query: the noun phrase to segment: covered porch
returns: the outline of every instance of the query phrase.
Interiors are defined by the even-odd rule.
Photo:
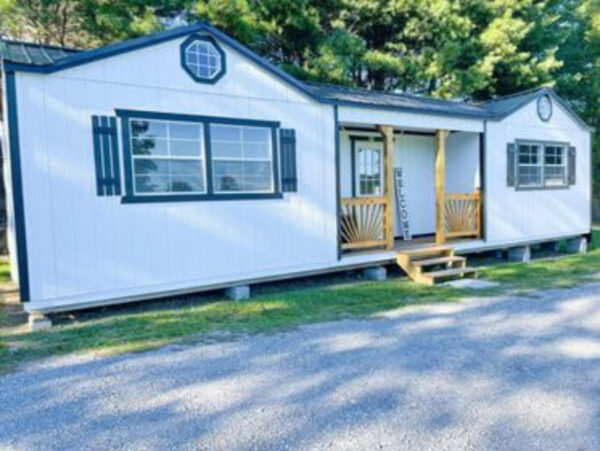
[[[436,245],[450,245],[482,239],[483,158],[481,133],[438,129],[410,128],[379,124],[342,124],[340,125],[341,141],[341,160],[340,171],[341,185],[339,217],[340,248],[343,255],[380,250],[407,250]]]

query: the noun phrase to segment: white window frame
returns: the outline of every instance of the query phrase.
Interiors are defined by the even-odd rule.
[[[238,194],[269,194],[275,192],[275,180],[273,168],[274,162],[274,153],[272,135],[272,128],[266,126],[244,125],[221,123],[210,123],[209,126],[212,131],[212,127],[248,128],[261,129],[268,131],[269,158],[246,158],[224,157],[217,157],[211,152],[210,162],[213,174],[212,179],[212,191],[215,195]],[[215,185],[216,181],[214,174],[215,162],[216,161],[253,162],[251,161],[269,163],[269,170],[270,184],[268,189],[262,190],[241,190],[237,191],[227,190],[218,190]],[[211,144],[211,149],[213,144],[213,137],[211,132],[210,136]],[[231,143],[239,143],[236,141],[228,141]],[[242,137],[242,147],[245,143]],[[252,141],[247,142],[252,144]]]
[[[193,71],[196,76],[201,79],[211,80],[215,78],[222,69],[222,56],[211,42],[204,40],[195,40],[185,48],[185,63],[188,68]],[[207,69],[208,75],[204,75],[200,74],[200,69],[204,67]],[[189,58],[191,54],[197,58],[197,62],[191,62]],[[202,45],[206,48],[206,55],[199,50]],[[214,66],[210,64],[210,59],[212,56],[216,62]],[[206,57],[207,61],[203,62],[202,58]]]
[[[515,183],[515,187],[522,189],[543,189],[564,188],[568,187],[568,152],[569,144],[561,142],[540,141],[530,140],[516,140]],[[520,167],[540,167],[540,182],[537,184],[527,184],[525,185],[520,183]],[[538,146],[538,164],[524,163],[520,163],[521,146]],[[563,184],[550,184],[546,183],[546,167],[559,167],[563,168]],[[562,164],[558,165],[554,164],[546,164],[546,149],[549,147],[562,148]]]
[[[354,160],[355,164],[354,185],[356,197],[374,197],[383,196],[384,187],[383,180],[383,143],[375,141],[364,140],[364,141],[357,140],[355,145],[354,154]],[[381,193],[377,195],[371,194],[365,194],[361,193],[360,173],[361,169],[359,156],[361,150],[376,150],[379,154],[379,184],[381,191]]]
[[[135,196],[170,196],[193,195],[205,195],[208,191],[207,168],[205,137],[205,131],[202,123],[193,121],[157,119],[131,117],[128,122],[129,128],[129,141],[130,150],[132,182],[133,192]],[[202,172],[204,190],[200,191],[156,191],[150,192],[137,190],[137,175],[135,171],[135,162],[141,160],[162,160],[198,161],[202,163]],[[133,122],[138,121],[161,123],[167,124],[167,134],[166,138],[160,137],[153,138],[167,142],[168,155],[135,155],[133,143],[136,138],[133,134]],[[171,140],[169,123],[181,123],[190,124],[198,126],[200,130],[199,143],[201,152],[199,157],[191,156],[173,156],[171,153]],[[178,141],[196,142],[197,140],[182,138],[172,138]]]
[[[558,143],[546,143],[544,146],[543,162],[544,170],[544,178],[543,182],[545,187],[563,187],[568,186],[568,146],[564,144]],[[548,184],[546,179],[546,175],[545,171],[547,167],[558,168],[562,168],[562,183],[558,184]],[[561,154],[562,164],[546,164],[546,149],[550,147],[560,149],[561,149]]]

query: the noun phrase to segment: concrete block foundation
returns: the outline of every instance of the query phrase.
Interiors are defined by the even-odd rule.
[[[379,281],[386,280],[387,276],[387,271],[385,267],[379,266],[381,267],[371,267],[363,269],[362,273],[364,278],[370,280]]]
[[[225,290],[225,295],[230,299],[236,301],[245,300],[250,298],[250,285],[239,285],[237,286],[230,287]]]
[[[587,252],[588,243],[586,237],[577,237],[566,240],[566,248],[567,252],[572,253],[583,253]]]
[[[531,251],[530,246],[526,245],[527,246],[521,246],[508,249],[508,260],[514,262],[529,262],[531,259]]]
[[[51,319],[43,314],[33,312],[29,314],[28,320],[29,330],[33,332],[50,329],[52,325]]]

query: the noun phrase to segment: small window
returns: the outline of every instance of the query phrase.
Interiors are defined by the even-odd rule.
[[[210,129],[211,153],[213,173],[213,188],[215,193],[233,193],[237,192],[256,193],[273,192],[274,188],[273,169],[273,144],[272,129],[265,127],[241,126],[218,124],[211,124]]]
[[[204,155],[201,123],[132,119],[130,123],[131,149],[134,193],[142,195],[155,194],[200,193],[206,193]]]
[[[518,144],[517,166],[517,185],[524,188],[547,187],[558,187],[567,186],[567,161],[566,146],[559,144],[536,142],[529,143],[526,142]]]
[[[544,152],[544,182],[546,186],[562,186],[566,185],[566,148],[562,146],[550,145],[546,145]]]
[[[540,186],[542,183],[542,174],[541,149],[540,145],[534,144],[520,144],[518,147],[518,168],[517,173],[518,185],[524,187],[529,187]]]
[[[181,49],[182,66],[195,81],[207,83],[214,83],[224,75],[225,71],[225,54],[215,40],[208,36],[192,36],[183,43]]]
[[[357,173],[356,178],[358,196],[382,196],[382,164],[381,149],[376,147],[358,147],[356,155],[356,169]]]

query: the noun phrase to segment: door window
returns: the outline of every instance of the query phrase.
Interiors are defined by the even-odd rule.
[[[356,164],[356,192],[358,196],[381,196],[383,192],[382,189],[383,185],[382,180],[382,153],[381,149],[373,146],[364,146],[357,149],[355,158]]]

